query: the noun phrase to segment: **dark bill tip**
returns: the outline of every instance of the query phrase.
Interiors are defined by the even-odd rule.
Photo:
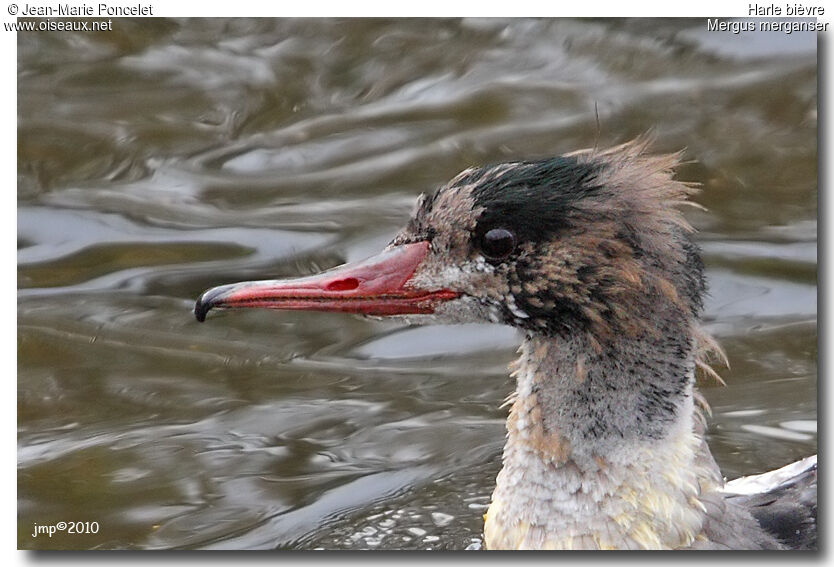
[[[205,321],[206,316],[208,312],[211,308],[211,306],[204,303],[201,296],[197,301],[194,308],[194,313],[197,321],[201,323]]]
[[[197,300],[194,307],[194,313],[198,322],[204,322],[209,311],[218,304],[218,298],[226,293],[231,286],[220,286],[208,290],[202,294]]]

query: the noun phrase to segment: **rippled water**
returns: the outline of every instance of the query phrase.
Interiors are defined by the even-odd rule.
[[[654,128],[658,152],[687,148],[680,178],[700,182],[707,211],[687,213],[700,232],[711,288],[706,319],[729,355],[728,386],[704,389],[714,412],[708,437],[727,477],[763,471],[816,451],[817,47],[812,34],[708,34],[701,20],[255,20],[117,20],[111,33],[20,33],[18,50],[18,447],[19,547],[27,548],[320,548],[461,549],[479,541],[484,513],[500,463],[505,411],[498,407],[513,387],[506,370],[518,339],[511,329],[486,326],[411,328],[339,314],[255,312],[223,313],[200,326],[191,314],[194,298],[207,287],[238,280],[305,274],[366,256],[381,248],[405,220],[419,192],[432,190],[467,166],[613,144]],[[97,520],[100,533],[31,538],[34,524]]]

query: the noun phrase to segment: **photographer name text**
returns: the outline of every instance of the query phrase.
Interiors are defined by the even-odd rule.
[[[153,16],[153,6],[145,4],[122,5],[105,3],[72,5],[68,3],[60,4],[52,5],[35,5],[25,4],[17,15],[25,17],[60,16],[68,17],[113,16]]]

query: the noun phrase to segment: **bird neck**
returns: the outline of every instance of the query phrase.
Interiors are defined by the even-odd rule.
[[[715,481],[705,443],[693,430],[694,339],[688,332],[679,338],[652,341],[643,336],[618,337],[616,344],[602,345],[589,336],[560,338],[527,336],[514,372],[518,384],[507,424],[507,440],[493,500],[486,517],[485,536],[488,548],[664,548],[687,546],[700,534],[705,512],[697,497],[703,488]]]

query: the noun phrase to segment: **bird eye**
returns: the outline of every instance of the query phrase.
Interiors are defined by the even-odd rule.
[[[481,250],[488,259],[495,260],[502,260],[508,257],[515,249],[516,239],[514,234],[508,230],[503,228],[494,228],[485,233],[481,240]]]

